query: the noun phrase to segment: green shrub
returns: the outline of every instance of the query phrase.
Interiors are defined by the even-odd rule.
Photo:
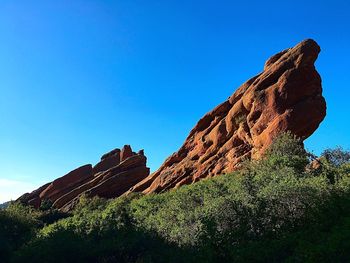
[[[317,172],[305,168],[309,161],[308,155],[299,139],[287,133],[276,139],[274,143],[261,160],[247,162],[236,172],[205,180],[160,194],[143,195],[139,194],[108,200],[96,197],[90,199],[83,196],[70,216],[43,226],[48,221],[42,219],[43,214],[22,206],[14,206],[0,215],[19,224],[21,231],[0,230],[9,236],[3,240],[12,247],[5,246],[8,259],[11,254],[13,262],[215,262],[344,262],[350,261],[350,165],[346,152],[334,151],[330,150],[320,158],[321,171]],[[10,227],[8,222],[3,218],[4,226]],[[45,213],[53,213],[51,208]]]
[[[60,220],[43,228],[38,235],[18,251],[16,253],[13,258],[13,262],[126,262],[179,262],[179,257],[183,257],[184,252],[178,252],[178,248],[166,243],[155,235],[147,233],[135,228],[131,221],[129,211],[129,204],[133,196],[124,197],[109,201],[96,197],[90,200],[83,196],[80,201],[71,217]]]
[[[38,208],[42,211],[46,211],[48,210],[52,207],[52,203],[53,204],[51,200],[47,199],[46,199],[42,200],[42,201],[40,205],[40,208]]]
[[[40,221],[38,219],[39,213],[30,207],[23,206],[22,204],[13,202],[5,209],[0,211],[0,254],[1,258],[5,261],[9,259],[10,255],[13,251],[17,249],[23,244],[34,236],[37,229],[40,225]]]

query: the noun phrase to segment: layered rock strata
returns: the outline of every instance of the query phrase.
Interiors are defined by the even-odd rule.
[[[131,187],[149,175],[149,168],[146,167],[146,158],[142,150],[137,153],[133,152],[129,145],[125,145],[122,149],[116,149],[102,156],[100,162],[93,167],[89,164],[80,167],[57,179],[49,183],[44,185],[31,193],[24,194],[18,199],[23,203],[39,208],[44,200],[52,203],[54,207],[66,211],[70,209],[75,204],[79,197],[83,194],[90,196],[98,196],[106,198],[111,198],[119,196],[125,192]]]
[[[225,101],[201,118],[194,128],[190,131],[189,135],[180,149],[168,158],[158,170],[133,187],[130,191],[147,193],[160,192],[194,182],[204,178],[230,172],[237,168],[243,159],[259,158],[271,144],[275,137],[282,132],[290,131],[302,139],[309,137],[317,128],[326,115],[326,104],[322,95],[321,78],[315,68],[314,63],[321,49],[315,41],[308,39],[291,48],[278,53],[267,60],[263,71],[243,84]]]

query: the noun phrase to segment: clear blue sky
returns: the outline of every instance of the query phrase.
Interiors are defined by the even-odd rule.
[[[317,62],[317,67],[323,79],[324,95],[327,101],[327,117],[314,135],[306,141],[307,148],[319,154],[326,147],[340,145],[349,149],[349,116],[350,22],[350,1],[299,1],[137,1],[67,0],[55,1],[1,0],[0,5],[0,202],[17,196],[21,193],[60,176],[83,164],[97,162],[102,154],[114,148],[129,144],[136,150],[144,148],[150,166],[153,171],[173,152],[177,150],[200,117],[231,95],[239,85],[262,70],[265,60],[275,53],[291,46],[306,38],[313,38],[320,44],[322,51]]]

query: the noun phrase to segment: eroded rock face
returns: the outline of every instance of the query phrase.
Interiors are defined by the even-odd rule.
[[[20,197],[20,201],[38,208],[43,200],[51,200],[54,206],[64,211],[69,211],[82,194],[111,198],[132,192],[141,192],[145,193],[160,192],[195,182],[200,179],[230,172],[236,169],[245,158],[259,158],[271,144],[274,138],[282,132],[289,131],[301,138],[306,139],[316,130],[326,113],[326,104],[322,94],[321,79],[314,66],[320,49],[316,42],[312,40],[305,40],[294,47],[283,51],[273,56],[266,61],[263,72],[247,81],[241,86],[224,102],[205,115],[191,131],[181,148],[167,159],[161,167],[154,173],[149,176],[149,170],[146,166],[146,158],[142,150],[135,154],[128,144],[121,149],[116,149],[102,156],[100,162],[93,167],[89,165],[82,166],[60,178]]]
[[[293,48],[287,49],[273,56],[266,61],[263,72],[247,81],[227,100],[205,115],[192,130],[179,151],[170,156],[158,170],[133,187],[130,191],[149,193],[154,192],[161,192],[165,190],[194,182],[202,178],[209,177],[233,171],[244,158],[259,158],[269,146],[277,135],[288,130],[303,139],[307,138],[316,130],[326,113],[326,104],[322,94],[321,79],[314,66],[315,61],[320,51],[319,47],[315,41],[309,39],[300,43]]]
[[[56,208],[66,211],[70,210],[77,201],[79,197],[83,194],[90,196],[98,196],[107,198],[111,198],[119,196],[125,192],[131,187],[149,175],[149,168],[146,167],[146,159],[142,150],[137,153],[133,152],[129,145],[125,145],[122,150],[116,149],[102,156],[100,162],[93,167],[90,164],[82,166],[55,180],[39,188],[31,193],[24,194],[18,199],[23,203],[39,208],[43,200],[50,200]]]

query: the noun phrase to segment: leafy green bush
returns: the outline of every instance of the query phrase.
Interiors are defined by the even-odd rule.
[[[16,254],[13,258],[13,262],[20,262],[24,261],[29,262],[155,262],[151,258],[158,259],[160,254],[163,257],[157,262],[163,262],[166,258],[175,260],[183,253],[174,253],[179,249],[173,248],[155,236],[138,230],[132,225],[129,217],[128,208],[132,196],[124,198],[120,198],[110,201],[95,197],[90,202],[86,197],[82,197],[80,203],[74,212],[73,216],[59,221],[43,228],[36,237],[20,250]]]
[[[5,209],[0,211],[0,254],[4,261],[8,259],[13,250],[17,249],[23,244],[34,236],[37,228],[39,227],[40,223],[38,219],[39,213],[30,207],[23,206],[19,203],[12,203]]]
[[[19,236],[29,232],[29,238],[24,238],[9,249],[13,262],[217,262],[346,262],[350,260],[350,166],[346,151],[341,150],[329,151],[320,157],[321,167],[317,172],[305,168],[309,161],[309,156],[298,139],[290,134],[284,134],[277,139],[261,160],[245,162],[241,169],[233,173],[209,179],[160,194],[143,195],[139,194],[108,200],[95,197],[91,199],[83,196],[75,209],[69,217],[50,223],[43,227],[45,220],[33,210],[23,207],[11,208],[18,211],[12,215],[6,211],[7,218],[14,220],[19,217],[25,225]],[[9,244],[13,244],[13,240],[5,238]],[[37,224],[42,228],[37,231]]]
[[[52,201],[48,199],[46,199],[42,200],[39,210],[40,209],[42,211],[46,211],[50,209],[51,208],[53,203],[52,202]]]

